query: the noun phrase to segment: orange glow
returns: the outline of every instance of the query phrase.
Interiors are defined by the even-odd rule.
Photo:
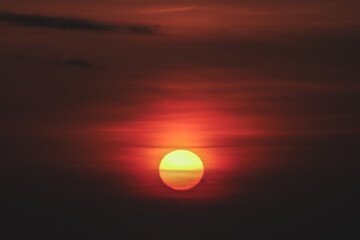
[[[227,198],[233,192],[232,184],[229,179],[236,174],[245,174],[250,168],[251,149],[239,148],[235,145],[227,146],[228,142],[234,139],[234,133],[241,139],[248,138],[252,139],[259,134],[257,126],[257,118],[250,115],[238,117],[225,112],[222,104],[217,102],[196,100],[169,100],[150,103],[145,110],[137,118],[127,122],[117,123],[102,129],[102,134],[106,133],[111,141],[116,141],[116,146],[121,146],[113,153],[117,163],[126,165],[126,171],[115,166],[114,170],[119,171],[118,175],[126,178],[132,195],[155,199],[170,198],[195,199],[204,202],[208,202]],[[167,154],[180,149],[189,151],[196,154],[200,159],[207,172],[204,176],[204,169],[197,172],[190,171],[179,173],[159,170],[161,162]],[[183,184],[183,186],[176,186],[172,181]],[[188,176],[193,176],[195,182],[191,183],[192,179]],[[187,183],[194,188],[186,188]],[[173,191],[178,190],[190,189],[187,191]],[[109,110],[113,112],[114,108]]]
[[[159,173],[162,180],[166,185],[175,190],[187,190],[192,188],[198,184],[202,178],[204,173],[204,168],[203,164],[201,160],[197,155],[192,152],[185,150],[177,150],[169,153],[164,157],[160,164],[159,169]]]

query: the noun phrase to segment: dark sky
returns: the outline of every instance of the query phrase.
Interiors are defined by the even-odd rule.
[[[359,81],[360,3],[354,0],[273,0],[236,0],[170,0],[165,1],[127,0],[120,1],[110,0],[2,0],[0,4],[0,77],[1,187],[1,215],[4,222],[0,231],[0,239],[300,239],[359,239],[358,208],[360,125],[360,85]],[[166,187],[158,177],[158,165],[165,154],[174,149],[187,149],[199,154],[205,166],[205,176],[198,186],[188,191],[177,192]]]

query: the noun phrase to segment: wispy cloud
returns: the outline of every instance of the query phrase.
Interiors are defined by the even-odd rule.
[[[58,60],[52,61],[51,64],[54,64],[68,66],[72,66],[84,68],[88,68],[92,66],[93,65],[84,60],[80,59],[73,59],[65,61]]]
[[[151,26],[132,24],[120,25],[116,25],[101,23],[86,19],[73,18],[59,17],[53,17],[41,15],[35,15],[17,14],[6,12],[2,12],[0,15],[0,21],[5,22],[11,25],[21,26],[26,27],[39,27],[56,29],[69,30],[82,30],[102,32],[114,32],[124,34],[156,34],[157,32],[155,28]]]
[[[198,9],[199,8],[195,6],[191,6],[189,7],[181,7],[163,8],[154,8],[142,10],[138,11],[138,13],[145,14],[159,14],[164,13],[181,12],[190,11]]]

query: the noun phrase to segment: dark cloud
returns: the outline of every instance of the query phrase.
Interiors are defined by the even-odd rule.
[[[77,67],[86,68],[92,67],[92,64],[84,60],[78,59],[73,59],[65,61],[58,60],[52,61],[49,63],[53,64],[69,66],[73,66]]]
[[[72,30],[82,30],[102,32],[113,32],[125,34],[156,34],[157,32],[154,28],[150,26],[138,25],[116,25],[100,23],[93,21],[85,19],[72,18],[58,17],[52,17],[40,15],[15,14],[7,12],[2,12],[0,15],[0,21],[13,25],[27,27],[40,27],[57,29]]]

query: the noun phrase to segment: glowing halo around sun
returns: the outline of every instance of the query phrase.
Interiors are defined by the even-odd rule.
[[[192,188],[196,186],[201,180],[204,174],[204,167],[202,162],[200,158],[194,153],[190,151],[184,150],[176,150],[167,154],[162,160],[159,167],[159,174],[162,181],[169,187],[175,190],[187,190]]]

